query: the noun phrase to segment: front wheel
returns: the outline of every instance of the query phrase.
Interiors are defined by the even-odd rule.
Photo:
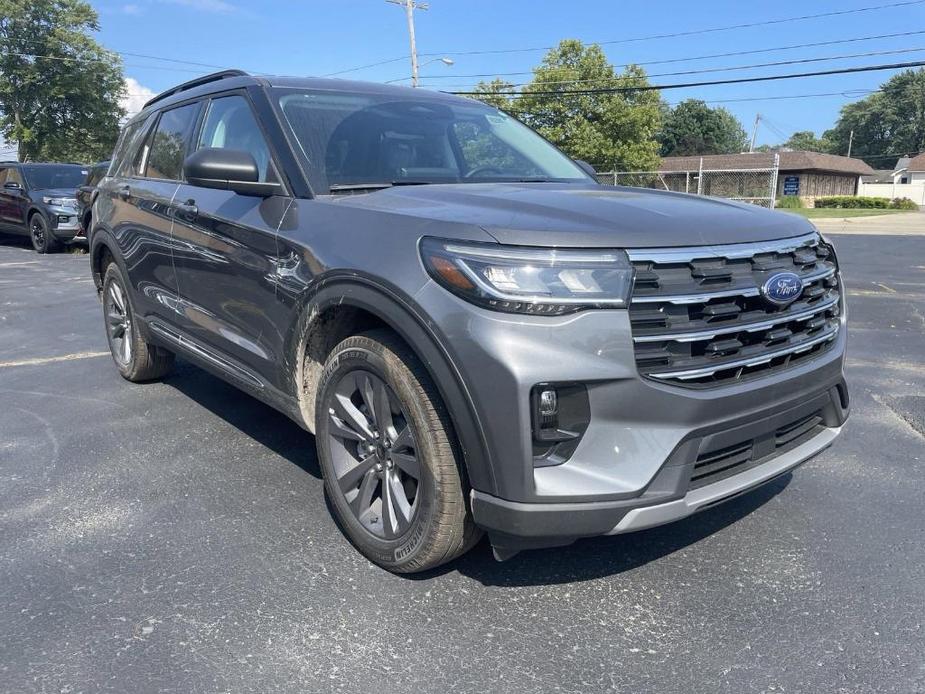
[[[326,361],[316,400],[316,433],[319,456],[329,498],[342,529],[357,548],[372,561],[396,574],[424,571],[449,561],[469,549],[480,536],[465,505],[465,481],[452,427],[436,389],[414,354],[391,332],[380,330],[348,338],[336,346]]]
[[[29,227],[30,237],[34,249],[41,254],[53,253],[59,248],[59,244],[50,231],[49,224],[43,215],[39,213],[34,213],[29,220]]]
[[[103,292],[103,309],[109,347],[114,361],[122,376],[133,383],[160,378],[170,371],[174,362],[174,354],[166,349],[147,342],[139,329],[127,289],[127,284],[118,266],[113,262],[108,265],[104,275]]]

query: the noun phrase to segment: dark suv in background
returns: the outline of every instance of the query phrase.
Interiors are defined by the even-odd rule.
[[[43,253],[53,252],[59,248],[61,243],[72,241],[80,230],[76,194],[77,189],[86,179],[88,168],[77,164],[0,162],[0,231],[18,234],[28,234],[36,251]]]
[[[730,201],[599,185],[587,171],[513,118],[484,104],[424,90],[336,80],[260,77],[231,70],[189,82],[156,97],[127,124],[93,207],[90,241],[93,276],[102,298],[105,328],[116,367],[131,382],[157,378],[181,355],[285,413],[312,433],[332,508],[345,534],[368,558],[394,572],[420,571],[450,560],[470,547],[485,529],[499,559],[523,549],[566,544],[580,537],[627,532],[677,520],[782,475],[831,444],[847,418],[844,299],[835,251],[805,219]]]

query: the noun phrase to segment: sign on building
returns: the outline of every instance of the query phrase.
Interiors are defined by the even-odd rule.
[[[785,176],[783,184],[783,196],[795,196],[799,195],[800,184],[800,180],[799,176],[791,175],[793,176]]]

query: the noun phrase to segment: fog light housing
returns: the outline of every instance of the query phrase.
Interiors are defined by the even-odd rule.
[[[535,385],[530,394],[532,432],[534,443],[534,463],[537,467],[561,464],[566,461],[574,451],[590,422],[590,411],[587,389],[584,384],[568,383],[544,384]]]

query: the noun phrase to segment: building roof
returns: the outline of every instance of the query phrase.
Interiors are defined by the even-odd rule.
[[[896,163],[894,169],[895,173],[896,172],[902,171],[907,169],[910,163],[911,157],[905,156],[899,158]]]
[[[911,159],[908,163],[906,168],[911,172],[921,172],[925,171],[925,152]]]
[[[779,152],[780,160],[780,171],[798,171],[809,170],[856,175],[874,175],[874,170],[866,163],[858,159],[834,155],[803,151]],[[725,155],[703,155],[703,168],[712,170],[766,168],[774,167],[774,153],[742,153]],[[686,156],[684,157],[666,157],[661,160],[660,172],[678,171],[695,171],[699,169],[701,156]]]

